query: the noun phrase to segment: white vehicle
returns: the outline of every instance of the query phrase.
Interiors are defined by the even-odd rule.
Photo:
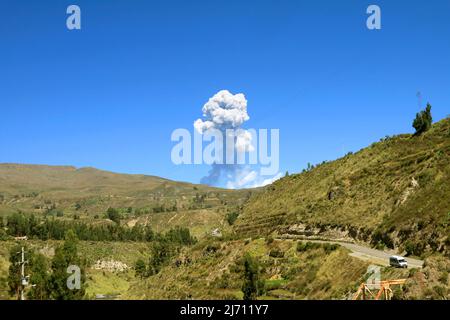
[[[390,266],[402,268],[407,268],[408,266],[408,264],[404,257],[398,256],[391,256],[389,259]]]

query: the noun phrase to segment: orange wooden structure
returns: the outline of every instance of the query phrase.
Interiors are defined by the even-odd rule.
[[[393,295],[393,290],[392,292],[391,286],[396,285],[403,285],[406,281],[406,279],[398,279],[392,280],[381,281],[376,285],[379,292],[375,292],[374,288],[369,288],[375,285],[369,285],[366,283],[362,283],[353,297],[353,300],[378,300],[382,299],[387,300],[391,300]]]

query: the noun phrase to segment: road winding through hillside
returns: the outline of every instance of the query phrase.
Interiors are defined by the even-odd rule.
[[[388,266],[389,264],[389,257],[398,254],[394,251],[383,251],[352,243],[338,241],[328,240],[308,240],[312,242],[325,243],[339,244],[353,252],[349,255],[381,265]],[[408,263],[408,268],[423,268],[423,260],[416,259],[405,257],[405,259]]]

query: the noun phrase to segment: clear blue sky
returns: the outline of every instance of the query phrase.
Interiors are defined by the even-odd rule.
[[[178,180],[197,182],[209,171],[207,166],[174,166],[170,159],[170,133],[177,128],[192,128],[192,122],[201,116],[201,106],[221,88],[247,95],[250,120],[245,124],[249,128],[280,128],[280,171],[298,172],[309,162],[314,163],[337,158],[349,151],[355,151],[387,135],[412,132],[411,122],[419,108],[415,92],[421,90],[424,102],[432,102],[434,119],[438,120],[450,114],[450,0],[418,1],[382,0],[302,1],[226,0],[188,1],[161,0],[157,1],[103,0],[42,1],[1,0],[0,8],[0,162],[8,162],[89,166],[120,172],[152,174]],[[382,30],[370,32],[366,27],[366,7],[376,3],[382,8]],[[71,4],[80,5],[82,12],[82,31],[66,30],[66,7]]]

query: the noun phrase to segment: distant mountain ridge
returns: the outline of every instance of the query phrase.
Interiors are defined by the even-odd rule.
[[[89,167],[77,168],[73,166],[56,166],[2,163],[0,167],[0,215],[18,211],[34,213],[42,213],[54,208],[63,210],[71,214],[81,213],[94,215],[104,213],[108,207],[128,208],[126,207],[151,209],[156,206],[176,206],[180,209],[192,208],[192,200],[195,196],[203,195],[204,201],[203,207],[210,207],[215,205],[219,202],[239,198],[240,194],[235,191],[215,188],[204,185],[197,185],[185,182],[178,182],[154,176],[138,174],[121,174],[97,169]]]

